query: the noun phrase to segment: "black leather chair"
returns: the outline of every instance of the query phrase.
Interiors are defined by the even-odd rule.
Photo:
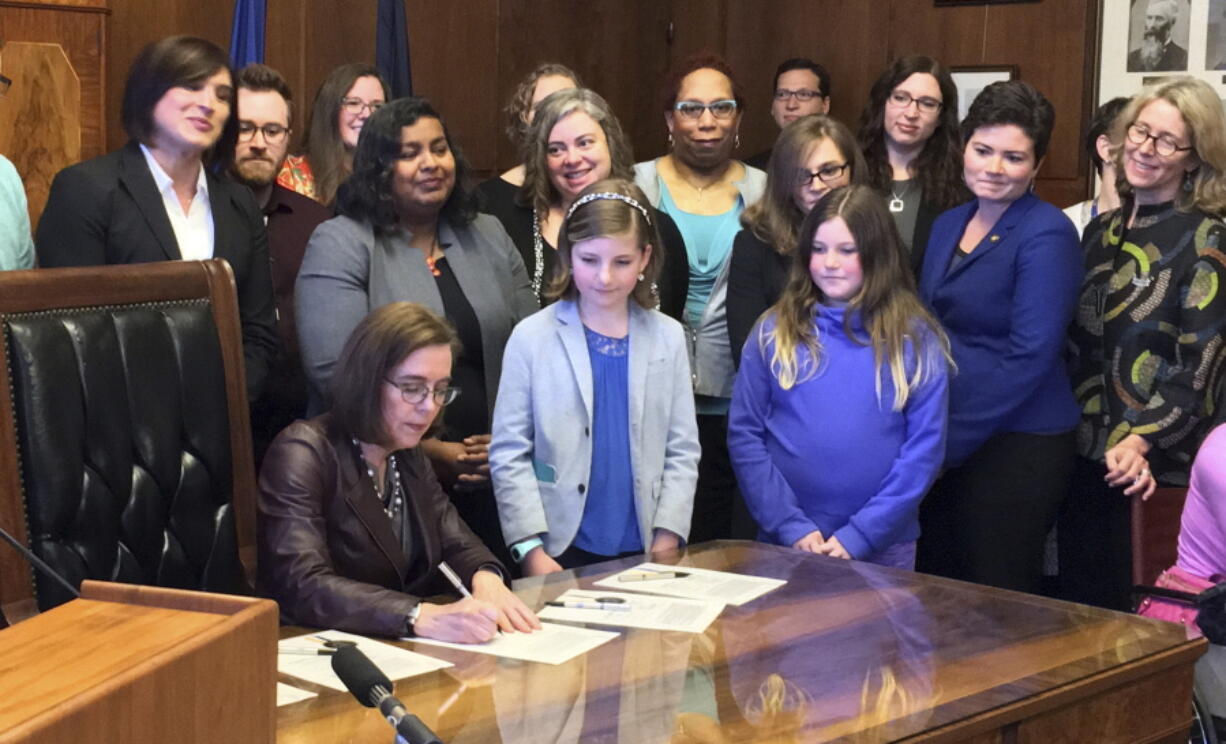
[[[254,575],[254,480],[240,330],[233,276],[227,262],[216,260],[0,273],[0,524],[75,585],[85,578],[230,593],[250,593],[249,577]],[[39,575],[9,546],[0,546],[0,605],[12,621],[32,612],[32,598],[43,611],[71,598],[58,583]]]

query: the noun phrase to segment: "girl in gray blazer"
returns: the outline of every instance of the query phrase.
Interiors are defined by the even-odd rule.
[[[642,192],[627,180],[609,179],[587,187],[570,208],[559,234],[559,267],[548,291],[559,301],[518,324],[506,345],[489,453],[492,478],[503,532],[512,554],[527,575],[537,575],[630,554],[678,548],[688,535],[700,454],[687,349],[681,324],[654,310],[650,287],[660,270],[658,234]]]

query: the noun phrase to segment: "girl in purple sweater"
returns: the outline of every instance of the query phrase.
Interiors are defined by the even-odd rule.
[[[745,345],[731,404],[728,441],[731,457],[743,494],[767,541],[811,552],[911,569],[914,565],[918,505],[938,473],[944,456],[949,348],[943,330],[918,300],[900,236],[881,197],[866,186],[849,186],[833,190],[814,206],[802,226],[788,283],[779,301],[762,317]]]

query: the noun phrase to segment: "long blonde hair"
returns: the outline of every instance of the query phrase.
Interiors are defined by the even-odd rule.
[[[770,367],[782,388],[788,389],[815,376],[821,367],[822,349],[815,322],[816,307],[826,299],[811,277],[810,266],[814,236],[820,224],[842,217],[856,243],[864,279],[861,289],[849,303],[844,319],[844,331],[853,342],[872,347],[877,369],[888,368],[895,392],[892,410],[903,411],[912,391],[926,383],[940,365],[952,365],[948,339],[936,319],[926,310],[918,298],[901,238],[881,196],[869,186],[853,184],[832,190],[818,202],[802,224],[787,285],[777,303],[767,313],[776,319],[772,330],[762,332],[758,341],[763,355],[773,342]],[[859,315],[868,338],[862,338],[852,327],[853,316]],[[882,374],[875,375],[875,389],[880,402]],[[808,359],[802,364],[797,351],[802,345],[808,352]],[[913,363],[908,365],[908,345],[912,350]]]

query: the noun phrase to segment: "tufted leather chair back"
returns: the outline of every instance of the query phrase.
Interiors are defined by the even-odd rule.
[[[3,335],[0,375],[0,522],[73,584],[87,578],[229,593],[250,593],[241,556],[253,543],[254,481],[234,281],[227,262],[203,262],[169,262],[83,269],[52,269],[0,274],[0,331]],[[36,598],[40,610],[71,598],[57,583],[36,574],[7,546],[0,548],[0,598],[6,606]]]

